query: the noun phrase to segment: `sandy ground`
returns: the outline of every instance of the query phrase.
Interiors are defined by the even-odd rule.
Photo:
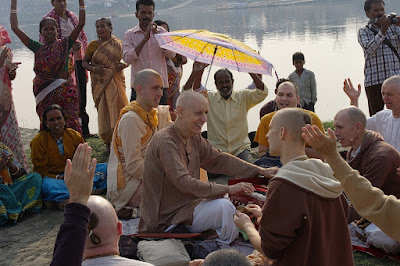
[[[28,213],[22,218],[21,222],[15,225],[9,225],[4,227],[0,227],[0,252],[1,256],[0,265],[48,265],[51,261],[53,249],[59,227],[63,220],[63,211],[58,211],[42,210],[41,214],[34,214]],[[28,162],[30,165],[30,155],[29,144],[32,138],[37,134],[38,130],[34,129],[21,129],[21,133]]]

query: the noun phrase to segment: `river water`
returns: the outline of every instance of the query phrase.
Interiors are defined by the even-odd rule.
[[[192,11],[189,4],[186,9],[163,11],[157,12],[155,19],[162,19],[169,23],[171,30],[190,29],[204,29],[225,34],[244,42],[257,51],[274,65],[279,77],[287,77],[294,69],[291,59],[293,53],[299,51],[304,52],[306,61],[305,68],[312,70],[316,75],[318,99],[316,106],[316,114],[324,121],[333,119],[336,112],[349,104],[349,100],[342,90],[344,79],[349,77],[356,83],[363,83],[363,73],[364,59],[362,50],[357,41],[357,30],[366,24],[367,20],[363,7],[364,0],[312,2],[294,5],[259,8],[254,8],[223,10]],[[16,79],[13,83],[13,91],[14,101],[20,126],[28,128],[38,128],[39,120],[35,111],[35,103],[32,91],[33,67],[33,53],[22,45],[19,39],[12,32],[11,36],[13,43],[9,46],[13,49],[14,61],[22,62],[18,70]],[[273,99],[276,77],[263,76],[264,82],[271,91],[264,102],[251,109],[248,116],[249,130],[256,130],[259,123],[259,110],[264,103]],[[137,18],[133,15],[113,17],[114,35],[122,39],[125,31],[137,24]],[[90,93],[91,89],[89,82],[87,111],[90,117],[90,132],[97,132],[97,113]],[[238,90],[244,88],[252,81],[248,74],[233,71],[235,81],[234,88]],[[96,39],[94,21],[102,15],[88,15],[85,29],[89,41]],[[400,0],[385,0],[387,13],[400,11]],[[19,25],[33,39],[38,39],[38,25]],[[360,108],[368,115],[368,109],[364,90],[360,99]],[[184,68],[183,83],[187,80],[193,63],[190,60]],[[125,71],[126,76],[128,99],[130,96],[130,68]],[[215,90],[214,82],[211,77],[206,87]],[[219,68],[212,67],[211,76]],[[205,82],[206,74],[202,80]],[[8,31],[10,26],[6,24]]]

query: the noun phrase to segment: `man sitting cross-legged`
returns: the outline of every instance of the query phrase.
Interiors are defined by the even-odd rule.
[[[286,108],[292,108],[297,106],[300,100],[299,91],[296,85],[290,81],[287,81],[282,83],[278,86],[275,100],[278,110]],[[277,112],[273,112],[266,115],[261,119],[254,141],[259,143],[259,147],[258,152],[259,157],[263,156],[267,152],[269,147],[269,143],[266,137],[269,130],[270,121]],[[319,118],[314,112],[306,110],[306,112],[310,115],[312,120],[312,124],[317,126],[321,131],[325,131],[324,130],[321,120]],[[306,154],[310,157],[317,158],[321,156],[310,147],[306,146]]]
[[[233,194],[251,193],[254,189],[250,183],[240,183],[230,186],[200,181],[200,167],[214,173],[246,178],[262,175],[270,179],[277,169],[266,169],[255,166],[229,154],[219,151],[200,136],[203,125],[207,120],[208,103],[206,97],[196,92],[190,91],[181,94],[177,100],[176,119],[175,123],[160,131],[155,134],[147,150],[144,162],[143,187],[141,208],[141,216],[139,224],[139,232],[162,232],[179,224],[185,224],[191,232],[201,232],[212,229],[216,231],[221,242],[230,243],[239,235],[232,219],[236,209],[231,202],[223,197],[226,193]]]
[[[339,182],[333,176],[333,172],[328,165],[317,159],[309,159],[305,153],[305,142],[302,137],[302,128],[311,122],[311,117],[300,108],[289,108],[278,111],[272,119],[267,137],[270,145],[270,153],[274,156],[280,156],[283,166],[269,183],[266,202],[262,209],[256,205],[247,208],[257,219],[259,226],[258,232],[248,215],[238,212],[235,218],[236,225],[247,233],[253,246],[275,265],[353,265],[352,249],[347,224],[347,217],[348,205]]]
[[[163,94],[163,81],[161,76],[153,70],[149,69],[145,69],[136,74],[134,81],[137,95],[137,99],[129,104],[121,110],[120,118],[115,128],[111,148],[108,170],[107,196],[115,207],[119,218],[123,219],[136,218],[140,215],[138,208],[140,206],[142,186],[142,180],[144,165],[144,156],[147,148],[155,132],[164,127],[170,123],[169,106],[159,106],[159,101]]]

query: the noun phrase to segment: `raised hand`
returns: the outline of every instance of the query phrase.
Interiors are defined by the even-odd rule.
[[[319,128],[315,126],[308,125],[301,130],[303,130],[302,137],[304,138],[308,145],[309,145],[323,156],[326,158],[334,156],[338,154],[336,146],[337,141],[333,131],[329,128],[328,131],[329,136],[328,136],[321,132]]]
[[[66,163],[64,174],[64,180],[67,187],[70,193],[70,197],[69,201],[70,203],[74,202],[86,205],[89,198],[91,194],[93,185],[93,179],[95,171],[97,160],[93,159],[90,164],[92,149],[86,142],[85,144],[79,144],[76,150],[72,160],[68,159]]]
[[[147,27],[147,28],[145,32],[145,39],[146,41],[150,39],[151,33],[156,34],[157,32],[157,24],[153,22]]]
[[[361,86],[362,85],[358,84],[358,90],[355,90],[355,89],[350,79],[345,79],[344,82],[343,90],[350,99],[352,105],[358,106],[358,99],[361,93]]]

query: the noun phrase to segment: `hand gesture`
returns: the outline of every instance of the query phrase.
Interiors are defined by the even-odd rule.
[[[349,98],[350,98],[351,102],[355,102],[359,100],[358,99],[361,93],[361,86],[362,85],[358,84],[358,90],[355,90],[352,83],[350,79],[345,79],[344,82],[343,90]]]
[[[335,156],[338,152],[337,153],[336,142],[336,138],[332,130],[329,127],[328,132],[329,136],[328,136],[321,132],[317,126],[306,125],[308,126],[304,127],[303,126],[303,130],[302,137],[304,138],[308,145],[309,145],[323,156],[326,158],[328,157]]]
[[[234,217],[234,222],[237,228],[241,229],[242,230],[246,230],[246,228],[253,227],[255,226],[248,215],[243,213],[239,211],[236,211],[236,215]]]
[[[279,169],[278,167],[271,167],[269,168],[264,168],[261,170],[260,170],[259,174],[265,177],[266,178],[271,178],[275,176]]]
[[[121,71],[127,67],[128,67],[128,64],[126,64],[122,62],[118,62],[115,66],[115,70],[116,72],[120,72]]]
[[[258,218],[262,217],[262,210],[260,206],[255,204],[248,204],[246,207],[246,208],[256,219],[260,219]]]
[[[9,69],[9,74],[13,74],[15,73],[17,68],[18,68],[21,63],[22,62],[12,62],[11,64],[10,62]]]
[[[253,192],[254,192],[254,188],[252,184],[250,183],[245,182],[241,182],[234,185],[230,185],[229,188],[229,194],[234,195],[249,194]]]
[[[145,32],[145,39],[146,41],[150,39],[151,33],[154,34],[158,33],[157,32],[157,24],[153,22],[152,22],[147,28]]]
[[[70,203],[74,202],[86,205],[89,198],[91,194],[93,185],[93,179],[95,171],[97,160],[93,159],[90,164],[92,149],[86,142],[85,144],[79,144],[72,159],[72,163],[70,159],[67,160],[65,169],[64,173],[64,177],[65,183],[70,193],[70,197],[69,201]]]

